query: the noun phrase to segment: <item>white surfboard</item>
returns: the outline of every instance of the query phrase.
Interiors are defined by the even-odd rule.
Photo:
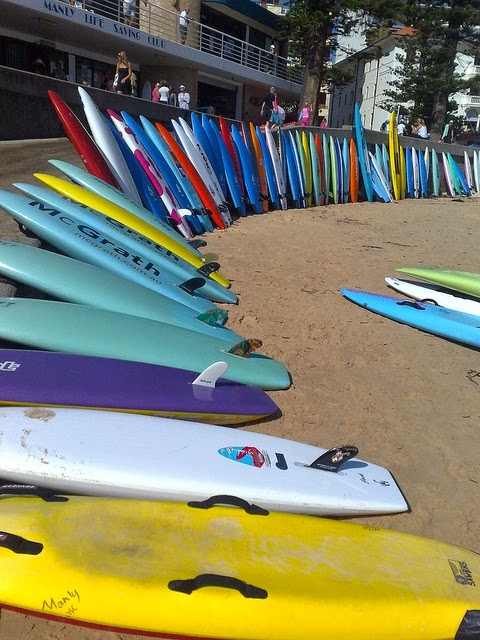
[[[417,152],[416,148],[412,148],[412,156],[413,176],[413,180],[414,198],[419,198],[421,194],[420,183],[420,177],[419,164]]]
[[[143,86],[141,94],[141,98],[147,100],[151,100],[152,92],[152,88],[151,83],[148,79],[143,85]]]
[[[279,193],[278,193],[281,209],[285,210],[287,209],[286,186],[284,178],[282,166],[277,148],[271,131],[269,127],[265,127],[266,142],[273,164],[275,176]]]
[[[89,410],[34,407],[1,407],[0,412],[1,447],[0,452],[0,477],[8,481],[40,486],[58,491],[93,495],[174,501],[202,501],[218,495],[231,495],[267,509],[309,514],[346,516],[401,512],[409,507],[390,473],[385,468],[356,459],[356,447],[340,447],[331,451],[292,441],[256,433],[171,419]]]
[[[465,176],[467,183],[467,184],[470,189],[474,189],[475,187],[474,186],[472,170],[472,166],[470,157],[467,151],[464,151],[464,168]]]
[[[480,301],[472,299],[461,293],[446,289],[434,284],[428,283],[419,283],[386,277],[385,280],[388,286],[404,295],[420,301],[429,301],[440,306],[457,311],[474,315],[480,316]]]
[[[476,192],[480,194],[480,185],[479,158],[480,158],[479,154],[477,150],[474,150],[473,165],[474,184]]]
[[[117,143],[114,136],[99,109],[87,91],[82,87],[78,87],[78,90],[92,135],[96,143],[101,150],[110,168],[114,174],[125,195],[138,205],[143,207],[141,199],[129,169]]]

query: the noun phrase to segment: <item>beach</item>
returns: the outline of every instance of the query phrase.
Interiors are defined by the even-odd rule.
[[[241,428],[296,440],[326,448],[345,443],[357,446],[361,458],[390,469],[411,507],[410,513],[358,519],[352,521],[427,536],[479,552],[480,451],[477,447],[480,412],[480,352],[410,328],[374,314],[345,300],[339,290],[343,287],[394,295],[383,279],[395,275],[395,267],[439,267],[480,273],[477,241],[480,236],[480,202],[479,198],[442,198],[388,203],[361,203],[274,212],[242,218],[227,230],[204,234],[208,244],[204,251],[217,253],[221,267],[239,298],[239,305],[221,305],[229,311],[228,326],[247,338],[259,338],[264,342],[260,352],[284,362],[292,376],[292,386],[286,391],[269,392],[283,413],[279,418]],[[48,162],[49,158],[62,159],[83,166],[70,141],[63,140],[1,143],[0,188],[15,191],[13,181],[36,183],[34,171],[61,175]],[[143,636],[89,629],[3,610],[0,616],[0,640],[110,640]],[[16,223],[3,210],[0,214],[0,238],[33,243],[20,233]],[[1,295],[9,295],[12,287],[0,285]]]

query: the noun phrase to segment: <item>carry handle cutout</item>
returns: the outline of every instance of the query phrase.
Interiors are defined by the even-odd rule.
[[[56,495],[52,490],[33,485],[19,484],[0,484],[0,496],[4,495],[27,496],[34,496],[39,497],[46,502],[67,502],[69,497]]]
[[[43,545],[40,543],[32,541],[17,535],[2,531],[0,531],[0,546],[8,549],[17,554],[30,555],[37,555],[41,553],[43,549]]]
[[[193,508],[208,509],[220,505],[234,506],[243,509],[248,515],[259,515],[264,516],[269,515],[269,511],[259,506],[249,502],[237,496],[225,494],[216,495],[202,501],[189,501],[187,505]]]
[[[227,576],[216,574],[201,574],[192,579],[177,580],[173,580],[168,583],[168,588],[173,591],[177,591],[189,595],[196,590],[205,587],[217,587],[237,590],[242,595],[246,598],[265,599],[268,597],[268,592],[263,589],[247,583],[239,579]]]

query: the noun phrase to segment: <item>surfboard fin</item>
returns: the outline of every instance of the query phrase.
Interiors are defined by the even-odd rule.
[[[320,456],[308,466],[311,468],[334,472],[338,472],[341,466],[348,460],[358,455],[358,448],[351,445],[341,445],[343,446],[336,447],[329,450]]]
[[[231,348],[228,353],[242,357],[247,358],[253,352],[262,346],[262,341],[258,339],[248,339],[238,343]]]
[[[214,309],[211,309],[206,312],[201,314],[196,317],[196,319],[201,321],[208,325],[213,326],[217,324],[224,325],[228,317],[228,312],[217,308]]]
[[[205,282],[205,278],[194,277],[180,284],[179,288],[193,295],[196,290],[204,286]]]
[[[32,496],[36,496],[39,497],[46,502],[64,502],[69,501],[67,497],[58,495],[51,490],[33,485],[21,484],[0,484],[0,495]]]
[[[221,265],[217,262],[210,262],[197,269],[199,273],[203,275],[208,277],[210,274],[215,272],[219,270]]]
[[[227,362],[219,361],[214,363],[209,366],[193,381],[192,385],[199,387],[215,387],[218,380],[228,369]]]
[[[41,543],[29,540],[21,536],[13,534],[8,532],[0,531],[0,546],[8,549],[17,554],[28,555],[37,555],[41,553],[44,547]]]
[[[205,240],[201,239],[193,239],[188,241],[189,245],[197,249],[201,247],[203,247],[207,245],[207,243]]]

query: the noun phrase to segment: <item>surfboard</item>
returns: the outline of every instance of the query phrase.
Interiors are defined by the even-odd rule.
[[[235,344],[243,340],[242,336],[224,327],[219,321],[225,321],[225,312],[212,305],[204,314],[200,314],[169,296],[160,294],[96,266],[49,251],[23,244],[0,239],[0,274],[15,281],[35,288],[59,300],[92,306],[97,308],[120,312],[163,322],[195,331]]]
[[[412,152],[412,148],[408,147],[405,150],[405,164],[406,186],[406,195],[411,198],[415,197],[414,196],[414,182],[413,169]]]
[[[451,154],[447,153],[447,157],[449,161],[451,169],[451,173],[455,189],[459,196],[463,193],[470,197],[472,193],[467,180],[466,176],[463,172],[459,165],[454,159]]]
[[[331,192],[332,190],[334,204],[339,204],[339,187],[337,170],[338,168],[338,159],[336,155],[335,148],[335,141],[333,136],[330,136],[329,141],[330,172],[331,182]]]
[[[151,100],[152,92],[151,82],[148,80],[146,81],[145,81],[143,85],[141,94],[141,98],[147,100]]]
[[[311,163],[312,177],[312,205],[316,206],[320,205],[321,194],[320,173],[320,167],[319,156],[313,133],[310,131],[308,135],[308,145]]]
[[[264,161],[269,197],[271,204],[274,209],[280,209],[279,192],[277,185],[273,164],[273,161],[268,149],[265,136],[259,126],[256,127],[257,138],[259,142]]]
[[[111,132],[95,102],[84,88],[79,85],[78,90],[88,123],[93,137],[96,143],[103,153],[106,160],[114,176],[125,195],[138,205],[142,205],[141,199],[125,160]]]
[[[421,193],[420,186],[419,160],[417,151],[413,146],[411,150],[412,167],[413,189],[413,197],[417,199],[419,198]]]
[[[371,173],[372,183],[375,194],[381,201],[386,202],[391,202],[393,198],[390,192],[384,175],[381,168],[379,167],[375,158],[373,154],[369,151],[368,153],[371,166]]]
[[[218,129],[214,123],[210,121],[209,125],[212,135],[216,140],[223,164],[230,201],[232,208],[237,216],[246,216],[247,214],[245,201],[242,195],[242,191],[236,170],[232,158],[222,137]]]
[[[286,187],[283,175],[283,171],[274,137],[269,127],[266,127],[265,134],[266,144],[272,160],[275,179],[278,191],[278,200],[281,210],[285,210],[287,207],[286,192]]]
[[[471,191],[474,187],[472,172],[472,166],[470,157],[467,151],[464,151],[464,173],[467,185],[470,190],[470,194],[471,196]]]
[[[115,187],[119,186],[103,155],[83,125],[74,113],[57,93],[48,89],[48,95],[53,106],[68,137],[75,148],[86,168],[91,174],[105,181]]]
[[[291,137],[281,130],[279,134],[280,135],[285,153],[285,160],[287,167],[287,183],[290,187],[290,192],[293,205],[298,208],[302,208],[304,201],[300,193],[299,181],[295,158],[293,153]]]
[[[401,199],[401,179],[400,156],[400,148],[399,139],[396,116],[396,112],[394,109],[391,114],[389,125],[388,136],[390,166],[392,189],[395,200]]]
[[[204,263],[205,256],[188,244],[180,242],[181,236],[177,234],[179,240],[167,234],[162,226],[154,219],[147,221],[106,199],[78,186],[55,177],[44,174],[33,174],[40,180],[59,193],[99,212],[129,227],[138,233],[146,237],[182,258],[197,268],[201,268]],[[220,273],[214,272],[211,277],[224,286],[229,287],[231,282]]]
[[[218,228],[222,229],[226,229],[226,224],[220,212],[219,206],[213,196],[208,184],[205,183],[195,166],[182,148],[166,128],[156,121],[155,126],[158,132],[168,145],[192,182],[206,209]],[[226,206],[222,204],[221,207]]]
[[[432,148],[431,154],[432,172],[432,176],[433,194],[436,198],[440,196],[440,165],[438,160],[438,156],[436,150]]]
[[[296,640],[318,637],[319,618],[322,625],[322,640],[334,640],[340,637],[359,640],[465,638],[478,623],[480,555],[443,542],[381,528],[295,514],[275,513],[242,502],[246,510],[222,505],[239,502],[222,496],[216,500],[222,504],[204,509],[216,501],[180,503],[129,500],[46,494],[47,501],[28,495],[28,489],[23,489],[26,496],[6,494],[2,499],[2,537],[0,541],[1,606],[78,625],[85,625],[108,631],[134,631],[167,637],[229,638],[233,640]],[[5,487],[1,490],[22,493],[22,487]]]
[[[111,109],[108,109],[107,112],[115,126],[149,179],[165,206],[171,220],[175,222],[178,231],[187,239],[193,236],[192,230],[186,218],[191,215],[191,211],[182,214],[176,198],[168,187],[167,183],[154,161],[143,145],[137,138],[130,127],[126,124],[123,118]]]
[[[0,334],[4,339],[46,350],[122,359],[181,368],[201,372],[214,362],[223,361],[228,364],[227,379],[267,389],[289,388],[290,383],[288,372],[282,363],[254,352],[262,344],[260,340],[248,340],[232,347],[224,341],[196,332],[164,323],[120,313],[76,304],[35,299],[1,298],[0,303],[1,326]]]
[[[343,202],[348,203],[350,195],[349,193],[350,175],[350,164],[349,145],[349,141],[344,137],[342,144],[342,152],[343,174]]]
[[[63,407],[115,411],[227,425],[250,422],[276,413],[278,408],[265,392],[258,388],[229,381],[222,377],[226,366],[223,362],[214,363],[200,374],[187,370],[124,360],[24,349],[1,349],[0,354],[0,404],[22,406]],[[82,413],[84,424],[92,424],[92,431],[98,432],[95,416]],[[34,483],[43,484],[38,478]]]
[[[21,189],[29,189],[25,192],[51,203],[55,206],[72,211],[75,217],[88,222],[97,230],[102,229],[108,235],[134,250],[140,251],[142,255],[150,260],[156,265],[157,261],[166,271],[170,272],[172,282],[180,284],[189,279],[201,277],[205,279],[201,295],[215,302],[236,303],[238,300],[236,294],[232,291],[211,278],[211,274],[217,269],[218,263],[210,262],[197,269],[190,263],[160,245],[154,243],[144,236],[97,212],[86,207],[79,208],[77,203],[65,201],[55,192],[37,187],[21,185]],[[120,192],[80,169],[63,161],[49,160],[53,165],[78,184],[104,197],[121,206],[130,202]],[[132,203],[131,212],[137,206]]]
[[[474,183],[475,191],[480,194],[480,185],[479,162],[479,155],[477,150],[474,150],[473,163],[473,169]]]
[[[297,140],[294,136],[292,131],[288,131],[287,134],[290,139],[290,144],[293,155],[294,161],[294,166],[296,170],[297,178],[299,189],[299,194],[302,207],[306,207],[306,195],[300,154],[298,149]]]
[[[268,212],[269,208],[268,195],[268,189],[265,162],[262,152],[260,143],[258,138],[258,134],[253,123],[251,121],[249,124],[250,129],[250,133],[253,149],[255,154],[256,160],[260,183],[260,188],[262,203],[263,212]]]
[[[221,114],[218,117],[220,129],[220,134],[231,157],[234,165],[236,174],[241,187],[242,197],[245,198],[245,193],[242,168],[240,159],[233,141],[232,134],[226,121]]]
[[[326,189],[325,182],[325,175],[324,156],[321,137],[319,133],[315,133],[314,138],[318,154],[319,166],[320,192],[320,201],[319,203],[322,207],[325,203],[325,193]]]
[[[382,166],[385,177],[388,187],[389,191],[392,192],[392,186],[390,166],[388,151],[385,143],[382,143],[381,151],[382,153]]]
[[[424,160],[426,172],[427,186],[427,191],[428,189],[428,182],[430,174],[430,152],[428,147],[426,147],[423,156],[424,154]]]
[[[351,202],[354,203],[358,202],[359,178],[359,168],[358,155],[356,146],[355,142],[353,138],[351,138],[349,144],[350,166],[350,172],[349,191]]]
[[[181,217],[196,234],[200,234],[207,230],[204,221],[204,213],[201,207],[196,209],[197,200],[191,196],[191,187],[190,182],[186,176],[182,176],[175,165],[172,166],[168,161],[166,155],[159,150],[145,130],[136,120],[123,110],[120,114],[124,121],[126,126],[132,131],[138,143],[142,146],[153,161],[156,168],[165,181],[173,201],[177,207]]]
[[[476,273],[467,272],[437,268],[397,268],[396,271],[454,290],[469,295],[480,298],[480,274]]]
[[[388,286],[402,294],[423,302],[430,302],[457,311],[473,315],[480,316],[480,301],[468,297],[463,294],[445,288],[434,284],[400,280],[396,278],[385,278]]]
[[[27,230],[68,256],[106,270],[117,276],[171,298],[181,304],[200,313],[205,313],[212,309],[213,303],[196,292],[205,284],[205,278],[188,278],[179,286],[175,285],[169,272],[163,270],[158,262],[153,262],[134,249],[91,225],[70,214],[71,207],[56,208],[50,205],[46,205],[39,199],[26,198],[10,192],[0,191],[2,208]],[[27,185],[15,184],[25,192],[40,193]]]
[[[428,182],[427,169],[425,161],[425,157],[421,150],[417,150],[418,158],[419,177],[420,183],[420,194],[423,198],[427,198],[429,194],[428,191]]]
[[[360,109],[358,103],[355,103],[354,114],[354,122],[355,136],[359,160],[360,170],[366,197],[369,202],[373,202],[373,187],[370,162],[364,128],[361,119]]]
[[[331,171],[330,164],[329,138],[325,133],[324,133],[322,135],[322,146],[324,158],[325,184],[325,204],[328,205],[330,200],[330,181],[331,177],[330,175]]]
[[[448,159],[446,154],[442,152],[442,162],[444,171],[444,175],[448,194],[452,197],[455,197],[455,192],[452,181],[451,171]]]
[[[340,203],[344,203],[344,192],[343,188],[344,182],[344,171],[342,157],[342,152],[340,144],[338,137],[334,137],[334,144],[335,160],[337,171],[337,178],[338,200]]]
[[[463,344],[475,347],[480,347],[480,329],[478,316],[463,313],[428,303],[391,297],[368,292],[345,289],[341,289],[341,293],[349,300],[368,310],[401,323],[437,336]]]
[[[211,161],[213,167],[224,193],[227,189],[226,176],[223,164],[221,160],[221,155],[217,140],[217,136],[213,134],[211,123],[218,129],[215,119],[209,117],[204,113],[202,113],[201,120],[201,125],[209,141],[209,143],[212,149],[213,157]],[[192,126],[198,118],[192,118],[192,113],[191,118]],[[195,133],[195,127],[193,127]]]
[[[216,145],[215,148],[212,142],[211,129],[208,118],[205,121],[205,127],[202,123],[198,115],[193,111],[190,114],[190,121],[193,132],[200,143],[213,169],[222,189],[223,193],[226,194],[226,178],[222,163],[218,153],[215,153]],[[202,121],[204,114],[202,114]]]
[[[177,121],[173,120],[171,122],[180,145],[197,171],[207,188],[215,202],[218,211],[223,221],[225,228],[231,224],[231,217],[225,197],[211,167],[203,151],[199,151],[201,146],[198,142],[194,144],[184,128]],[[191,135],[193,138],[193,131]]]
[[[313,187],[312,174],[311,157],[309,147],[307,133],[302,129],[300,139],[303,152],[305,175],[305,189],[307,196],[307,206],[313,206]]]
[[[185,143],[185,137],[181,138],[180,139],[179,128],[182,129],[190,143],[197,152],[200,164],[202,167],[206,177],[207,174],[215,189],[215,190],[218,195],[219,203],[223,203],[223,207],[220,211],[224,220],[227,225],[231,224],[232,220],[227,206],[225,196],[214,170],[202,146],[186,121],[181,116],[178,120],[179,127],[174,125],[178,124],[173,120],[171,121],[183,147]]]
[[[385,174],[382,152],[381,147],[378,143],[374,143],[374,156],[376,160],[377,164],[384,174]]]
[[[263,213],[263,209],[260,194],[260,186],[258,174],[251,161],[250,155],[245,142],[236,126],[233,125],[231,131],[232,138],[239,158],[242,172],[242,179],[244,183],[250,204],[253,209],[254,213]]]
[[[97,411],[86,412],[80,409],[46,408],[50,419],[33,419],[37,409],[1,406],[2,428],[2,450],[0,454],[0,474],[3,479],[47,488],[58,491],[87,495],[173,501],[202,500],[220,494],[236,495],[265,509],[317,515],[356,516],[406,511],[408,506],[394,479],[386,469],[355,458],[356,447],[336,447],[338,457],[343,457],[343,462],[335,466],[333,451],[263,434],[238,432],[229,428],[171,419]],[[195,483],[191,482],[191,470],[195,468]],[[34,454],[39,450],[46,452],[42,458]],[[237,389],[248,390],[252,388],[237,385]],[[269,412],[276,406],[270,401]]]
[[[406,155],[405,150],[401,145],[399,149],[400,161],[400,196],[403,200],[406,196]]]

